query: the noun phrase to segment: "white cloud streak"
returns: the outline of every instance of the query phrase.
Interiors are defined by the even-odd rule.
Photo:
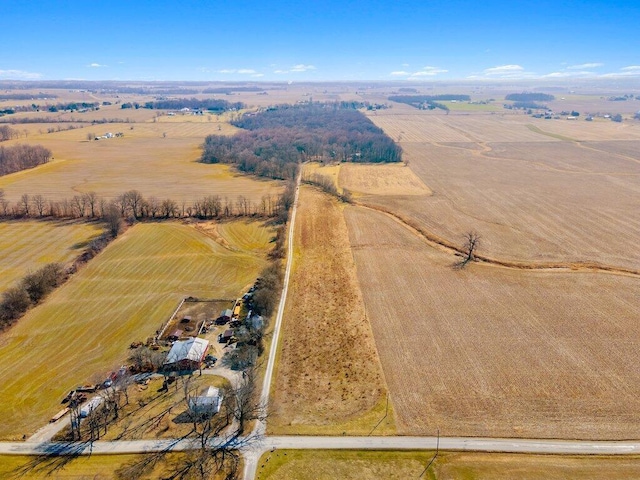
[[[21,70],[8,69],[10,70],[0,70],[0,78],[5,79],[9,79],[30,80],[42,78],[42,74],[33,72],[29,72]]]
[[[597,63],[587,63],[576,65],[574,65],[566,67],[567,70],[586,70],[601,67],[605,65],[603,63],[599,63],[595,62]]]
[[[108,67],[107,65],[96,63],[95,62],[88,65],[87,66],[87,67],[94,68],[103,68]]]

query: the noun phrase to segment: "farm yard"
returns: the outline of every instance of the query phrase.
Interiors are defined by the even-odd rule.
[[[299,434],[308,432],[365,434],[370,432],[384,414],[386,388],[355,272],[346,229],[340,206],[336,200],[310,187],[303,187],[300,193],[298,219],[295,234],[297,247],[285,315],[280,352],[270,406],[269,431],[278,434]],[[380,434],[394,427],[390,417],[380,428]]]
[[[438,427],[442,435],[547,438],[623,439],[635,436],[635,426],[640,419],[640,378],[634,360],[640,328],[637,321],[640,302],[637,277],[599,273],[526,271],[476,264],[460,271],[451,268],[457,257],[429,245],[415,232],[388,215],[359,207],[347,207],[345,214],[360,285],[394,406],[399,432],[409,435],[433,434]]]
[[[0,222],[0,250],[3,254],[0,258],[0,269],[3,273],[0,277],[0,293],[30,272],[34,271],[48,263],[60,263],[65,264],[73,260],[81,254],[90,240],[100,235],[103,229],[98,224],[81,222],[44,222],[32,220],[20,220]]]
[[[226,238],[222,232],[216,240],[191,226],[172,222],[138,224],[116,240],[65,284],[50,295],[46,302],[29,311],[16,325],[2,335],[0,378],[0,410],[5,419],[0,426],[0,439],[16,439],[29,434],[44,423],[60,408],[59,403],[67,391],[87,381],[101,381],[101,377],[121,364],[126,358],[129,344],[153,336],[175,309],[181,298],[188,296],[208,298],[233,298],[252,283],[267,263],[263,249],[251,254],[243,243],[236,246],[233,236]],[[251,226],[243,222],[242,230],[272,229],[257,221]],[[266,239],[267,235],[255,232],[254,237]]]

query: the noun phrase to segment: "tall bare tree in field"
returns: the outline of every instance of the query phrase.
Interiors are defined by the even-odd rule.
[[[461,269],[465,267],[470,262],[476,260],[475,256],[475,252],[480,242],[480,237],[478,233],[474,231],[470,231],[465,234],[465,243],[463,247],[462,259],[453,266],[456,268]]]

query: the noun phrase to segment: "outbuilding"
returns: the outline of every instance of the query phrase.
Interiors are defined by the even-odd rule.
[[[210,386],[202,391],[201,395],[189,398],[188,402],[190,411],[197,415],[206,415],[215,414],[219,412],[223,397],[218,388]]]
[[[194,370],[200,368],[209,348],[209,340],[193,337],[187,340],[181,341],[175,341],[165,360],[164,365],[165,370],[173,370],[177,371]]]

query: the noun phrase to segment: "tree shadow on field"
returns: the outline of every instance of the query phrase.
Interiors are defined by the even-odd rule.
[[[42,452],[23,465],[17,467],[13,470],[7,473],[7,479],[18,479],[26,476],[30,477],[35,474],[47,477],[58,471],[63,470],[67,465],[80,456],[88,447],[90,450],[90,442],[54,443],[47,442],[40,445],[37,449]]]

